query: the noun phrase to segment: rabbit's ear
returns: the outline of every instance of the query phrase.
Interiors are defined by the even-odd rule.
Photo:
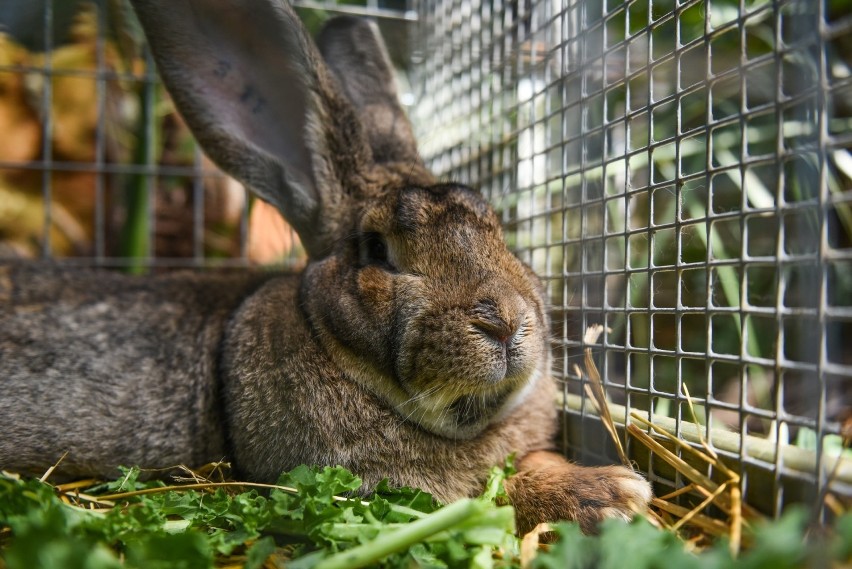
[[[132,0],[147,37],[161,75],[177,107],[207,154],[221,167],[279,209],[298,232],[311,258],[325,255],[344,217],[350,214],[348,179],[356,179],[360,170],[369,166],[372,160],[365,135],[350,103],[334,90],[327,68],[296,15],[284,0]]]
[[[329,21],[317,37],[317,43],[326,63],[338,80],[344,93],[357,110],[367,134],[374,157],[377,162],[401,162],[422,164],[409,120],[400,106],[394,74],[386,48],[374,25],[365,20],[351,17],[338,17]]]

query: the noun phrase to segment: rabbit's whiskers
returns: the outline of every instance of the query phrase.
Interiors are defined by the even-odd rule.
[[[413,396],[401,404],[400,407],[402,408],[427,398],[441,390],[445,386],[441,384],[437,384]],[[399,423],[403,423],[410,420],[414,414],[419,412],[419,417],[415,418],[415,422],[419,422],[419,420],[423,419],[429,411],[429,409],[420,405],[415,405],[404,418],[400,416]]]

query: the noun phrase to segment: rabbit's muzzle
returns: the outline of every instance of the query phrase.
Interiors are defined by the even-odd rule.
[[[488,364],[484,370],[484,375],[477,380],[484,382],[485,386],[496,385],[504,381],[523,380],[525,375],[530,371],[527,367],[529,352],[529,330],[534,326],[529,315],[522,307],[522,302],[519,298],[513,303],[517,306],[509,310],[509,315],[501,315],[498,304],[490,298],[480,301],[472,312],[471,325],[474,332],[482,335],[482,342],[474,335],[470,340],[477,344],[474,354],[478,353],[484,355]],[[474,384],[472,389],[479,391],[478,386]]]
[[[398,377],[417,409],[409,416],[428,429],[445,435],[462,438],[473,436],[515,407],[539,377],[546,371],[547,357],[542,322],[538,321],[534,307],[517,294],[511,293],[498,299],[487,297],[470,306],[434,307],[411,316],[406,326],[397,364]]]
[[[515,336],[520,327],[520,320],[517,315],[513,314],[507,317],[501,315],[497,303],[493,300],[488,298],[480,301],[474,309],[474,317],[472,321],[472,325],[477,328],[488,338],[494,341],[501,346],[504,350],[514,343]]]

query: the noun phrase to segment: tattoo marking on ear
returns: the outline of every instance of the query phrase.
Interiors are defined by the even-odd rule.
[[[239,97],[240,102],[250,107],[252,114],[257,114],[266,106],[267,102],[265,98],[257,92],[252,85],[247,85]]]
[[[223,79],[227,76],[231,69],[232,65],[229,61],[220,59],[221,60],[217,60],[216,68],[214,70],[214,76],[219,79]]]

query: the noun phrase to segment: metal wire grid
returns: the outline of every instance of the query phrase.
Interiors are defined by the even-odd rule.
[[[688,420],[687,389],[697,407],[705,434],[721,454],[739,462],[748,496],[776,514],[789,499],[814,501],[833,476],[832,489],[850,494],[848,458],[833,473],[840,422],[852,403],[852,361],[846,348],[852,333],[852,250],[850,144],[850,49],[844,36],[852,25],[850,9],[838,2],[705,0],[636,1],[574,0],[525,2],[424,0],[418,4],[421,35],[415,62],[420,68],[420,103],[416,116],[425,153],[444,176],[482,187],[502,212],[510,244],[540,273],[552,300],[555,372],[565,382],[566,444],[584,460],[606,460],[601,434],[579,394],[583,380],[573,366],[580,361],[583,330],[594,323],[607,325],[597,357],[610,397],[628,411],[647,411],[682,434]],[[671,482],[652,461],[648,472],[656,482]]]
[[[608,325],[597,358],[614,403],[670,419],[680,433],[689,416],[684,407],[687,384],[704,422],[706,435],[724,455],[740,460],[748,490],[768,480],[774,512],[785,504],[789,493],[806,498],[825,487],[832,462],[827,449],[852,396],[852,361],[844,349],[852,328],[852,246],[850,242],[850,104],[852,90],[847,33],[852,23],[849,12],[831,2],[734,0],[606,2],[599,0],[501,2],[425,0],[417,5],[419,48],[412,56],[419,91],[414,112],[424,153],[446,176],[482,187],[502,212],[508,241],[540,273],[553,302],[555,373],[564,380],[566,445],[585,461],[609,460],[600,434],[579,394],[582,381],[574,368],[583,347],[582,332],[590,323]],[[222,178],[194,150],[188,163],[164,163],[155,143],[162,103],[149,57],[141,51],[144,65],[118,69],[109,58],[124,3],[97,2],[94,65],[69,69],[54,60],[54,4],[46,2],[42,23],[43,61],[1,61],[0,77],[38,78],[39,154],[28,160],[0,154],[1,191],[22,173],[35,174],[38,184],[26,190],[44,205],[36,254],[65,257],[54,248],[61,175],[89,174],[93,191],[91,247],[64,261],[134,268],[141,259],[123,257],[111,248],[109,195],[133,180],[145,189],[135,194],[148,218],[144,267],[246,263],[247,212],[241,210],[235,257],[213,259],[207,247],[205,215],[208,184]],[[89,155],[72,160],[56,151],[59,78],[79,78],[93,86],[95,115]],[[163,180],[177,180],[190,184],[189,254],[164,257],[155,248],[157,209],[164,197]],[[117,161],[110,148],[115,108],[123,106],[113,86],[124,83],[138,94],[142,144],[129,160]],[[346,11],[366,12],[385,21],[411,21],[412,13],[371,4]],[[761,445],[746,437],[725,438],[722,428],[762,438]],[[672,482],[651,462],[647,470],[657,482]],[[848,493],[847,462],[834,486]],[[807,450],[791,452],[791,441]]]
[[[48,258],[57,256],[54,246],[55,239],[51,232],[56,224],[54,190],[55,175],[66,173],[92,173],[93,196],[82,195],[78,199],[91,201],[94,227],[89,255],[76,257],[83,263],[92,262],[99,265],[126,265],[127,259],[107,258],[106,203],[107,176],[145,176],[145,207],[149,218],[153,218],[155,193],[154,188],[155,178],[161,176],[186,176],[201,180],[200,155],[196,154],[196,164],[189,166],[163,166],[155,163],[154,144],[143,145],[137,164],[111,163],[107,161],[107,111],[109,84],[113,82],[139,83],[143,107],[139,112],[141,117],[154,117],[156,78],[150,56],[144,56],[144,72],[122,71],[107,66],[106,59],[107,32],[112,27],[105,2],[100,2],[96,11],[97,33],[94,43],[94,67],[56,68],[54,64],[56,33],[54,29],[54,2],[47,1],[42,6],[43,45],[32,46],[32,51],[45,54],[38,64],[22,63],[11,61],[0,67],[2,73],[22,76],[31,81],[35,78],[40,84],[39,101],[35,103],[40,131],[40,153],[31,160],[23,161],[0,157],[0,166],[8,177],[14,177],[16,172],[29,171],[40,174],[40,196],[34,195],[32,186],[21,188],[20,193],[41,201],[44,216],[40,224],[40,236],[32,235],[37,239],[40,256]],[[56,105],[62,103],[55,98],[54,85],[66,77],[77,78],[79,83],[90,82],[94,85],[95,101],[93,107],[97,117],[92,125],[94,132],[91,138],[93,149],[89,161],[60,160],[54,154]],[[198,224],[192,236],[196,255],[200,249],[202,224]],[[143,119],[146,136],[152,139],[155,121]],[[200,182],[195,185],[194,192],[202,205],[197,209],[203,213],[203,193]],[[149,263],[154,264],[152,251],[145,251]],[[13,37],[17,30],[6,30]]]
[[[226,177],[204,157],[169,103],[128,0],[69,1],[39,0],[26,4],[0,2],[0,80],[0,128],[5,127],[6,144],[0,144],[0,258],[37,257],[58,259],[62,263],[114,267],[136,272],[152,268],[238,266],[256,262],[250,249],[249,196],[240,185]],[[404,9],[404,1],[372,0],[344,5],[306,0],[293,3],[315,28],[330,14],[342,13],[372,17],[393,37],[404,37],[415,14]],[[294,266],[302,262],[303,254],[296,245],[277,264]],[[273,238],[295,241],[289,227]]]

